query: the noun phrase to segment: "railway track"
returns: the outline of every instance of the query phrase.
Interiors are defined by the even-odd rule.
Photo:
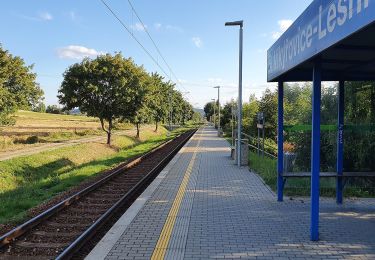
[[[146,154],[126,164],[116,168],[108,175],[97,182],[64,200],[35,217],[0,237],[0,259],[82,259],[94,246],[112,225],[126,210],[131,204],[189,139],[195,133],[193,129],[165,143]]]

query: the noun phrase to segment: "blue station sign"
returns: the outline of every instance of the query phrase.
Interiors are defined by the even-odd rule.
[[[370,24],[375,22],[375,0],[314,0],[310,5],[292,25],[275,43],[268,51],[267,56],[267,75],[268,81],[274,81],[280,76],[335,44]]]

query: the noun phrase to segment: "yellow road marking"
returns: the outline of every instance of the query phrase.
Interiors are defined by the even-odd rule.
[[[169,242],[171,237],[172,231],[176,221],[177,215],[179,211],[181,204],[183,198],[190,178],[196,157],[197,149],[195,149],[191,160],[184,175],[184,177],[179,188],[175,199],[170,210],[155,248],[152,255],[151,259],[154,260],[164,259]],[[199,139],[197,145],[195,148],[199,147],[200,141]]]

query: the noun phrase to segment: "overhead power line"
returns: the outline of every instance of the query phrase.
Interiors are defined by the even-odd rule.
[[[156,43],[153,39],[142,20],[135,9],[130,0],[128,0],[128,2],[132,10],[141,24],[143,28],[143,29],[146,33],[153,44],[156,50],[162,59],[172,75],[173,75],[176,80],[176,84],[179,84],[183,87],[185,91],[187,91],[185,87],[181,84],[180,83],[180,81],[172,69],[169,65],[164,57],[161,52]]]
[[[140,46],[144,51],[160,69],[165,75],[168,78],[173,82],[173,81],[168,74],[160,65],[157,61],[151,54],[144,46],[134,35],[131,31],[119,17],[113,10],[104,0],[100,0],[110,12],[118,21],[122,26],[130,35]]]

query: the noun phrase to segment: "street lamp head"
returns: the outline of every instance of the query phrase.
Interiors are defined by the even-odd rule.
[[[216,88],[219,89],[221,87],[219,86],[217,86],[212,88]]]
[[[225,23],[225,26],[238,26],[243,27],[243,20],[240,21],[228,22]]]

